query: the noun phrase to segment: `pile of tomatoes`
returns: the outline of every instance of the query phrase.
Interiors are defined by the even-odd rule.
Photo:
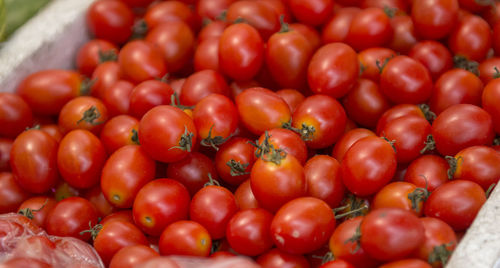
[[[500,12],[500,2],[467,0],[194,0],[95,0],[86,13],[87,25],[92,38],[78,50],[75,70],[45,70],[28,75],[19,85],[15,93],[0,93],[0,213],[19,212],[54,236],[70,236],[91,243],[107,267],[177,267],[185,265],[168,256],[211,257],[207,260],[227,260],[237,255],[246,256],[237,267],[385,267],[443,267],[500,177],[500,151],[494,136],[500,133]]]

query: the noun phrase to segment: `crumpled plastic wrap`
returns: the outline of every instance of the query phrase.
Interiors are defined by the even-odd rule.
[[[162,257],[157,257],[143,263],[135,266],[134,268],[197,268],[201,267],[206,268],[257,268],[261,267],[258,264],[248,257],[239,256],[220,258],[206,258],[196,257],[174,256],[160,256]]]
[[[0,215],[0,268],[6,262],[12,259],[23,258],[35,259],[48,264],[55,268],[105,268],[98,254],[92,246],[78,239],[69,237],[61,237],[48,235],[43,229],[35,225],[27,218],[21,215],[13,213],[9,213]]]

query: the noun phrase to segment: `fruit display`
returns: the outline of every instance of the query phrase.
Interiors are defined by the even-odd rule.
[[[73,69],[47,68],[25,75],[12,92],[0,92],[0,267],[26,267],[26,262],[41,267],[256,267],[358,267],[465,267],[447,263],[468,239],[468,233],[498,194],[495,187],[500,179],[500,6],[498,1],[442,0],[94,0],[85,11],[85,25],[89,38],[72,57]],[[491,267],[495,260],[483,259]]]

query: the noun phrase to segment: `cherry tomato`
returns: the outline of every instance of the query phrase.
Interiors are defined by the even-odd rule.
[[[108,88],[106,90],[101,97],[102,101],[105,105],[107,109],[110,116],[114,116],[118,115],[127,114],[129,113],[130,105],[130,95],[134,88],[134,84],[128,81],[124,80],[119,80],[112,85]]]
[[[306,162],[308,154],[307,148],[305,143],[297,133],[293,131],[288,129],[278,128],[274,128],[261,135],[258,141],[259,145],[265,143],[270,146],[274,146],[275,149],[279,149],[286,153],[294,156],[302,165]]]
[[[270,231],[271,222],[274,216],[268,211],[261,208],[251,208],[249,209],[242,210],[233,215],[228,224],[226,230],[226,237],[232,249],[241,254],[249,256],[256,256],[262,254],[271,249],[273,242]]]
[[[11,169],[9,162],[10,162],[10,153],[12,145],[14,141],[14,140],[6,138],[1,138],[0,136],[0,172],[4,172],[12,170]]]
[[[209,256],[212,244],[212,241],[209,232],[200,224],[194,221],[180,220],[168,225],[161,234],[159,244],[159,248],[161,255],[177,255],[194,256],[205,257]]]
[[[285,252],[277,248],[274,248],[261,255],[256,260],[259,265],[263,268],[282,267],[307,268],[311,266],[309,264],[305,257],[301,255],[291,254]]]
[[[127,145],[115,151],[107,160],[102,170],[101,181],[101,187],[104,195],[109,202],[114,206],[121,208],[130,208],[133,204],[135,198],[138,192],[143,186],[154,178],[155,172],[155,161],[149,157],[139,145]]]
[[[262,65],[264,58],[264,45],[261,37],[258,31],[253,27],[245,23],[239,23],[228,26],[221,35],[219,43],[219,65],[224,74],[235,80],[239,80],[243,81],[252,79],[259,71]]]
[[[143,263],[155,257],[159,257],[159,253],[149,247],[144,245],[139,244],[137,245],[132,245],[124,247],[115,253],[112,258],[109,264],[109,268],[132,268],[139,264]]]
[[[118,60],[123,76],[128,79],[136,83],[139,83],[143,81],[157,78],[161,78],[171,69],[167,69],[167,65],[162,56],[162,51],[152,43],[141,40],[136,40],[127,43],[126,45],[122,47],[118,56]]]
[[[91,92],[92,96],[102,99],[107,89],[111,87],[115,82],[119,81],[122,77],[122,72],[119,63],[114,61],[108,61],[102,63],[97,66],[92,74],[91,79],[93,83],[91,86]]]
[[[57,202],[54,198],[46,196],[37,196],[28,198],[23,201],[19,207],[17,213],[25,216],[31,219],[34,224],[43,228],[45,228],[45,223],[48,213],[53,209]]]
[[[347,94],[355,82],[359,74],[359,65],[356,52],[349,46],[343,43],[330,43],[319,48],[313,55],[309,63],[307,76],[310,89],[317,94],[324,94],[332,96],[334,98],[339,98]]]
[[[472,146],[464,149],[457,153],[454,158],[456,159],[455,166],[451,169],[456,168],[455,169],[452,175],[454,179],[469,180],[479,184],[486,192],[490,186],[497,183],[500,177],[500,153],[489,147],[485,146]]]
[[[488,112],[491,116],[493,120],[493,126],[496,133],[500,133],[500,109],[496,102],[500,96],[500,80],[494,79],[487,84],[484,88],[482,95],[482,106],[484,110]]]
[[[195,14],[194,10],[187,4],[180,1],[167,1],[165,2],[158,2],[150,6],[149,7],[144,15],[144,19],[149,29],[151,29],[162,23],[170,22],[175,21],[182,21],[188,24],[193,31],[196,31],[198,28],[198,19]],[[147,1],[151,2],[150,0]]]
[[[423,155],[418,158],[412,161],[409,165],[404,176],[404,180],[413,184],[421,188],[425,188],[431,192],[441,185],[448,181],[448,177],[447,173],[449,166],[447,162],[443,157],[436,155]]]
[[[308,160],[304,167],[305,179],[306,177],[308,196],[315,197],[324,201],[332,208],[339,206],[344,197],[345,191],[345,187],[340,176],[340,165],[338,161],[330,156],[322,155],[316,155]]]
[[[103,218],[117,210],[117,208],[112,205],[105,197],[103,193],[99,184],[95,186],[84,192],[82,196],[83,197],[90,201],[94,206],[99,214],[100,218]]]
[[[97,222],[98,214],[94,206],[86,199],[79,197],[69,197],[58,202],[48,214],[45,222],[47,234],[61,236],[71,236],[85,241],[89,241],[91,237],[90,233],[81,233],[82,231],[87,230],[89,226],[94,226]]]
[[[299,22],[309,25],[314,26],[318,26],[326,22],[331,15],[333,11],[333,6],[334,2],[331,0],[312,0],[308,1],[294,0],[289,0],[288,4],[293,15]]]
[[[220,73],[222,72],[219,63],[219,36],[211,37],[206,37],[202,40],[200,40],[200,35],[198,35],[198,43],[195,50],[193,62],[195,71],[210,70],[216,71]]]
[[[494,134],[493,130],[492,117],[486,111],[479,107],[471,104],[456,104],[444,110],[433,122],[431,132],[434,138],[437,150],[443,155],[454,155],[461,150],[474,145],[491,145]]]
[[[96,98],[87,96],[81,96],[73,99],[66,103],[61,110],[59,115],[58,122],[60,129],[64,134],[72,130],[80,129],[87,130],[96,135],[99,135],[104,123],[108,120],[108,112],[104,103],[100,100]]]
[[[219,38],[222,34],[224,30],[229,24],[227,21],[216,19],[217,20],[208,21],[207,20],[208,24],[204,25],[197,35],[197,40],[198,46],[199,46],[205,41],[209,39]],[[217,52],[218,52],[218,41],[217,43]],[[217,57],[218,57],[218,53],[217,53]]]
[[[404,260],[399,260],[386,263],[380,266],[379,268],[429,268],[433,267],[427,262],[419,259],[402,259]]]
[[[132,34],[132,27],[134,23],[134,15],[132,9],[120,0],[106,0],[104,1],[98,1],[93,3],[89,8],[87,12],[87,26],[92,34],[97,38],[104,39],[117,44],[123,44],[129,39]]]
[[[60,128],[57,124],[47,124],[49,125],[44,125],[40,126],[40,130],[48,134],[58,142],[59,142],[62,140],[63,136],[63,134]]]
[[[165,228],[174,222],[181,220],[187,219],[189,210],[190,196],[188,190],[180,183],[171,179],[156,179],[143,186],[135,198],[133,208],[133,215],[135,223],[141,228],[144,233],[155,236],[161,235]],[[179,240],[172,240],[171,242],[177,243]],[[210,245],[208,245],[208,251],[210,251]],[[212,240],[208,239],[207,244]]]
[[[456,231],[461,231],[467,229],[471,224],[482,206],[486,201],[485,191],[475,182],[464,180],[453,180],[440,186],[433,191],[426,202],[424,212],[427,217],[434,217],[444,221],[452,227]]]
[[[448,45],[454,54],[463,56],[470,60],[477,61],[481,61],[485,59],[489,50],[490,50],[492,43],[491,29],[488,23],[480,17],[475,15],[469,15],[460,19],[457,26],[455,26],[448,39]]]
[[[197,139],[197,132],[193,121],[190,116],[178,108],[166,105],[161,105],[153,108],[146,113],[139,122],[139,131],[138,135],[141,146],[153,159],[168,163],[178,161],[187,156],[192,150],[193,145]]]
[[[392,49],[402,54],[408,54],[411,49],[418,41],[418,37],[411,16],[403,14],[398,14],[390,19],[391,26],[393,30],[393,35],[391,40],[388,45]],[[408,2],[404,0],[400,2]]]
[[[481,62],[478,67],[479,73],[479,77],[484,84],[488,84],[491,80],[498,78],[498,74],[500,73],[500,57],[491,57]],[[496,71],[499,70],[498,72]]]
[[[249,178],[250,171],[255,160],[254,152],[255,148],[249,143],[252,140],[240,137],[234,137],[227,141],[220,147],[215,156],[215,166],[218,174],[223,181],[232,185],[238,185]]]
[[[139,119],[147,112],[154,107],[160,105],[167,105],[171,103],[171,97],[173,93],[172,88],[166,83],[161,81],[153,80],[147,80],[134,87],[134,88],[130,93],[130,102],[129,113],[135,117]]]
[[[100,135],[100,139],[108,154],[112,154],[114,152],[118,149],[126,145],[138,145],[138,130],[139,120],[131,116],[127,115],[119,115],[112,118],[105,123],[102,130]]]
[[[237,1],[231,4],[227,10],[226,20],[233,23],[238,20],[242,20],[252,26],[257,30],[258,30],[263,40],[266,40],[272,35],[276,32],[279,31],[280,25],[277,12],[273,8],[272,6],[267,4],[262,1],[255,1],[243,0],[241,1]]]
[[[15,212],[18,207],[27,199],[29,198],[31,194],[19,186],[15,179],[13,174],[9,172],[0,172],[0,198],[2,202],[0,206],[0,213]]]
[[[413,2],[411,16],[414,22],[415,28],[419,36],[423,39],[428,39],[437,40],[445,37],[449,35],[456,24],[458,20],[459,5],[457,0],[422,0]]]
[[[390,18],[386,14],[382,8],[374,7],[370,7],[361,10],[353,16],[345,42],[357,51],[360,51],[372,47],[384,46],[389,43],[393,35],[393,30],[391,26]]]
[[[200,18],[207,18],[212,20],[221,15],[223,11],[227,10],[232,3],[236,1],[234,0],[198,0],[197,2],[196,0],[196,5],[195,9],[197,13]]]
[[[167,167],[166,173],[167,177],[175,180],[181,183],[186,187],[190,194],[192,196],[201,189],[202,189],[205,183],[209,182],[210,175],[213,180],[218,180],[218,175],[213,162],[209,157],[199,152],[193,152],[181,160],[171,163]]]
[[[293,89],[282,89],[275,92],[288,104],[288,105],[292,113],[295,111],[299,104],[301,104],[305,97],[302,93],[297,90]]]
[[[234,193],[238,206],[241,210],[253,208],[259,208],[259,205],[257,200],[253,194],[251,187],[251,183],[249,178],[247,180],[241,183]]]
[[[0,136],[7,138],[14,138],[27,128],[31,126],[33,121],[33,117],[31,109],[25,101],[18,95],[11,93],[4,92],[0,92],[0,124],[2,127],[0,130]]]
[[[417,116],[428,119],[433,119],[434,115],[433,115],[427,111],[423,111],[426,109],[422,105],[406,104],[399,104],[392,107],[382,114],[377,123],[376,130],[377,135],[381,135],[382,131],[389,122],[398,118],[405,116]]]
[[[444,267],[449,256],[446,256],[447,252],[449,254],[457,247],[457,238],[453,229],[446,223],[438,218],[430,217],[424,217],[419,219],[423,224],[425,231],[425,240],[418,248],[415,255],[421,259],[427,261],[435,267]],[[441,261],[444,260],[444,263]]]
[[[397,208],[381,208],[373,210],[365,216],[360,226],[361,236],[361,247],[373,258],[384,261],[388,261],[400,259],[407,256],[418,248],[425,238],[425,230],[422,223],[419,218],[409,211]]]
[[[417,216],[421,216],[423,213],[423,205],[429,194],[425,188],[417,188],[417,186],[411,183],[407,182],[397,182],[393,182],[386,185],[379,191],[375,195],[372,202],[372,209],[385,208],[400,208],[411,212]]]
[[[350,26],[354,17],[354,15],[361,11],[361,9],[357,7],[344,7],[336,11],[334,15],[325,23],[322,29],[321,39],[323,44],[338,42],[344,42],[349,32]]]
[[[340,163],[343,159],[346,152],[354,143],[362,138],[369,136],[375,136],[375,133],[370,130],[363,128],[355,128],[344,133],[341,137],[335,144],[332,151],[332,156]]]
[[[58,145],[57,141],[41,130],[31,129],[20,134],[14,141],[10,154],[10,165],[17,183],[26,191],[39,194],[46,192],[55,185],[58,178],[57,161],[57,155]]]
[[[361,78],[366,78],[371,80],[375,82],[379,82],[381,73],[380,69],[384,63],[388,61],[396,55],[395,51],[391,49],[382,47],[372,47],[374,48],[369,48],[359,52],[358,57],[360,64],[361,74]]]
[[[76,58],[76,65],[80,73],[87,76],[91,76],[97,66],[101,63],[112,60],[115,60],[118,53],[118,47],[114,44],[108,41],[101,39],[92,39],[79,48]]]
[[[396,154],[390,143],[379,137],[373,136],[369,136],[361,139],[356,142],[347,150],[341,163],[341,173],[344,184],[348,190],[357,195],[366,196],[376,193],[386,184],[392,179],[396,170]]]
[[[453,61],[451,53],[448,48],[441,43],[437,41],[431,40],[423,40],[414,45],[410,51],[409,50],[408,56],[418,61],[424,65],[428,70],[431,76],[434,81],[438,79],[442,74],[449,70],[453,67]]]
[[[134,220],[133,219],[133,214],[131,209],[127,209],[123,210],[120,210],[112,213],[103,218],[100,222],[100,224],[104,225],[106,223],[110,221],[118,220],[121,221],[126,221],[130,223],[135,224]]]
[[[201,100],[205,97],[213,93],[220,94],[226,96],[230,96],[230,89],[225,80],[223,76],[216,71],[210,70],[202,70],[194,73],[187,78],[182,87],[181,92],[180,98],[181,104],[189,106],[191,105],[195,105]]]

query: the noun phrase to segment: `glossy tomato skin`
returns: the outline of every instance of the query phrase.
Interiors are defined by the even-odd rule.
[[[449,70],[453,67],[453,61],[452,56],[450,50],[446,46],[441,43],[437,41],[431,40],[422,40],[413,46],[411,50],[409,51],[408,56],[420,62],[427,68],[430,73],[433,80],[435,81],[444,73]]]
[[[112,258],[119,250],[127,246],[138,245],[148,245],[149,243],[145,235],[134,224],[124,221],[115,220],[102,225],[102,229],[98,233],[93,242],[94,247],[101,258],[105,265],[109,265]]]
[[[73,130],[64,136],[59,145],[57,156],[57,162],[59,171],[63,179],[69,183],[72,187],[79,188],[89,188],[99,183],[101,176],[101,172],[107,157],[104,147],[99,139],[93,134],[86,130]]]
[[[209,232],[200,224],[194,221],[179,220],[167,226],[161,234],[159,244],[159,250],[162,255],[179,255],[192,256],[207,257],[210,253],[212,242]]]
[[[492,80],[496,79],[496,71],[500,66],[500,57],[497,57],[493,56],[493,57],[486,59],[480,63],[478,67],[479,73],[479,77],[483,83],[485,85],[489,83]]]
[[[60,129],[63,133],[67,133],[72,130],[81,129],[87,130],[98,136],[104,124],[109,118],[108,111],[104,103],[99,99],[87,96],[81,96],[73,99],[64,105],[59,114],[58,123]]]
[[[500,176],[500,154],[492,148],[485,146],[472,146],[462,150],[455,155],[456,163],[457,167],[453,175],[453,179],[459,179],[468,180],[478,183],[486,192],[492,184],[498,183]]]
[[[155,107],[147,112],[140,121],[139,126],[139,140],[142,148],[155,160],[168,163],[178,161],[187,156],[191,151],[197,139],[197,132],[193,121],[190,116],[178,108],[167,105],[161,105]]]
[[[219,72],[212,70],[203,70],[194,73],[189,76],[184,82],[181,90],[180,99],[181,104],[189,106],[195,105],[203,99],[211,94],[219,94],[227,97],[230,96],[230,89],[225,79]]]
[[[342,179],[346,188],[356,195],[367,196],[375,193],[391,180],[395,173],[397,164],[395,152],[391,145],[386,141],[379,137],[373,136],[368,136],[359,140],[348,149],[341,163],[341,171]]]
[[[189,214],[189,218],[194,221],[197,222],[206,228],[212,239],[222,239],[226,234],[226,228],[231,218],[239,209],[234,196],[229,190],[224,187],[215,185],[208,185],[198,191],[193,197],[190,204]]]
[[[134,200],[133,211],[134,221],[143,232],[150,235],[157,236],[161,234],[165,227],[174,222],[181,220],[187,219],[189,210],[190,196],[186,188],[180,183],[171,179],[156,179],[145,185],[139,192]]]
[[[7,138],[14,138],[24,130],[28,127],[30,127],[33,121],[33,117],[31,109],[28,105],[19,95],[5,92],[0,92],[0,124],[2,127],[0,130],[0,136]]]
[[[418,248],[425,238],[425,230],[418,217],[408,211],[397,208],[380,208],[372,211],[366,215],[360,226],[362,235],[360,241],[363,248],[370,256],[379,260],[387,261],[400,259],[408,255]]]
[[[194,45],[195,37],[189,25],[182,21],[171,21],[169,22],[161,23],[149,31],[145,40],[160,49],[169,72],[175,72],[179,71],[186,66],[186,65],[192,58],[194,51]]]
[[[496,103],[496,101],[500,96],[500,80],[494,79],[485,86],[481,97],[482,101],[482,105],[483,109],[487,111],[492,117],[493,121],[493,126],[496,133],[500,133],[500,109]]]
[[[433,267],[427,262],[419,259],[409,258],[411,259],[406,259],[389,262],[384,264],[379,267],[381,268],[429,268]]]
[[[294,254],[302,254],[314,251],[320,248],[327,242],[335,227],[335,219],[334,214],[328,204],[321,200],[313,197],[302,197],[293,200],[282,206],[276,213],[271,223],[271,235],[276,246],[283,251]]]
[[[253,208],[259,208],[259,204],[254,195],[251,188],[250,179],[247,179],[247,180],[241,183],[235,191],[234,193],[238,206],[241,210]]]
[[[442,185],[433,191],[426,202],[424,213],[429,217],[434,217],[442,220],[451,226],[456,231],[461,231],[467,229],[471,224],[482,206],[486,201],[485,191],[477,183],[465,180],[454,180]]]
[[[137,265],[145,262],[155,257],[159,257],[159,253],[150,247],[143,245],[139,244],[137,245],[132,245],[124,247],[115,253],[112,258],[109,264],[109,268],[132,268]]]
[[[417,104],[426,102],[430,97],[432,93],[432,80],[428,71],[421,63],[407,56],[397,56],[387,62],[381,73],[380,82],[380,87],[382,91],[388,99],[395,103],[408,103]]]
[[[301,89],[305,87],[307,83],[307,70],[309,61],[314,51],[310,43],[304,35],[296,31],[287,29],[286,26],[281,26],[286,28],[273,34],[267,42],[265,53],[265,62],[273,78],[281,88],[296,88]]]
[[[209,70],[213,70],[222,73],[219,63],[219,36],[213,36],[205,37],[202,41],[199,34],[198,36],[197,45],[195,49],[193,62],[195,71]],[[207,28],[208,26],[204,27]]]
[[[111,117],[124,114],[128,114],[130,109],[130,95],[134,88],[134,84],[126,80],[119,80],[106,89],[101,98],[107,109]]]
[[[113,206],[121,208],[129,208],[131,207],[138,192],[143,186],[154,178],[155,174],[155,161],[149,157],[139,145],[127,145],[115,151],[107,160],[102,170],[101,181],[101,186],[103,193],[106,198]]]
[[[15,212],[18,206],[22,204],[25,200],[29,198],[31,194],[19,186],[14,177],[12,173],[8,172],[0,172],[0,197],[2,201],[0,208],[0,213]]]
[[[393,30],[393,35],[391,40],[388,45],[392,49],[402,54],[407,54],[418,41],[417,33],[416,33],[413,21],[411,16],[403,14],[397,14],[396,16],[392,17],[390,22]],[[400,2],[407,2],[403,0]]]
[[[88,229],[89,225],[94,226],[97,222],[98,214],[94,206],[86,199],[79,197],[70,197],[63,200],[59,201],[47,216],[46,223],[46,230],[48,234],[60,236],[71,236],[85,241],[89,241],[91,237],[89,233],[79,233]]]
[[[57,115],[66,103],[75,97],[80,95],[82,90],[82,83],[83,79],[78,72],[66,70],[55,70],[45,70],[33,73],[26,77],[24,79],[19,85],[16,92],[20,95],[29,106],[35,114],[46,115]]]
[[[173,89],[166,83],[161,81],[155,80],[147,80],[134,87],[134,88],[130,94],[130,102],[129,113],[135,117],[139,119],[147,112],[154,107],[160,105],[167,105],[171,103],[171,97],[173,93]]]
[[[398,118],[405,116],[418,116],[423,118],[427,118],[423,111],[419,106],[412,104],[398,104],[393,106],[385,112],[382,115],[378,120],[375,133],[378,135],[382,135],[382,131],[389,122]]]
[[[323,44],[338,42],[344,42],[349,32],[350,26],[354,17],[361,9],[357,7],[344,7],[336,11],[334,15],[325,23],[322,29],[321,36],[321,40]]]
[[[101,38],[117,44],[122,44],[126,42],[132,34],[132,28],[134,21],[134,15],[132,10],[120,0],[106,0],[104,1],[99,1],[94,3],[90,6],[86,16],[87,26],[92,34],[97,38]]]
[[[428,193],[424,191],[425,188],[416,189],[419,187],[411,183],[407,182],[396,181],[398,182],[393,182],[386,185],[379,191],[375,195],[372,202],[372,209],[385,208],[400,208],[408,211],[412,213],[417,216],[421,216],[423,213],[423,207],[425,199]],[[418,193],[423,195],[421,198],[412,200],[410,195],[414,195]]]
[[[362,128],[355,128],[344,133],[341,137],[335,144],[333,148],[331,156],[335,158],[339,163],[342,162],[344,156],[347,150],[358,140],[367,136],[375,136],[374,132],[368,129]]]
[[[195,14],[194,10],[188,6],[188,4],[181,1],[167,1],[165,2],[159,2],[149,6],[144,16],[144,20],[149,28],[151,29],[162,23],[176,21],[182,21],[188,24],[193,31],[198,30],[198,19]],[[150,0],[147,1],[151,2]]]
[[[273,217],[271,213],[264,209],[260,208],[251,208],[249,209],[243,209],[236,213],[230,220],[226,229],[226,237],[232,249],[241,254],[249,256],[256,256],[266,252],[272,247],[273,243],[270,232],[270,228]]]
[[[102,130],[100,134],[100,139],[108,154],[111,154],[118,149],[126,145],[132,145],[137,144],[138,140],[138,135],[137,137],[138,130],[139,120],[131,116],[127,115],[119,115],[112,118],[105,123]]]
[[[307,159],[308,155],[308,151],[305,143],[297,133],[291,130],[282,128],[274,128],[266,132],[270,146],[271,144],[276,149],[280,149],[287,153],[293,155],[303,166]],[[261,144],[266,140],[266,134],[262,134],[258,140],[258,143]]]
[[[126,45],[122,47],[118,56],[118,61],[121,70],[124,77],[136,83],[139,83],[146,80],[158,78],[162,78],[167,72],[167,66],[164,59],[163,59],[161,50],[151,43],[141,40],[136,40],[127,43]]]
[[[98,212],[99,215],[101,219],[114,212],[118,210],[118,209],[111,204],[105,197],[100,186],[100,184],[97,185],[87,190],[83,193],[82,193],[81,197],[83,197],[90,201],[94,206]]]
[[[491,29],[488,23],[481,17],[474,15],[467,15],[459,20],[458,24],[451,33],[448,40],[448,45],[453,54],[465,56],[467,59],[480,62],[485,59],[492,45]]]
[[[412,8],[411,15],[415,25],[415,28],[420,38],[436,40],[443,38],[449,35],[458,20],[459,5],[457,0],[441,0],[437,1],[429,0],[424,0],[422,1],[417,1],[413,3]]]
[[[259,72],[264,60],[264,46],[263,41],[258,31],[253,27],[245,23],[239,23],[228,26],[221,35],[219,42],[219,62],[222,72],[229,77],[235,80],[242,81],[249,80],[255,76]]]
[[[12,145],[14,141],[14,140],[7,138],[1,138],[0,136],[0,172],[4,172],[12,170],[11,169],[9,162],[10,162],[10,153]]]
[[[361,78],[366,78],[378,83],[380,79],[380,73],[381,75],[380,69],[377,65],[377,61],[379,66],[385,62],[396,56],[396,52],[391,49],[383,47],[373,47],[360,51],[358,54],[358,59],[360,64],[361,74]]]
[[[492,117],[486,111],[479,107],[471,104],[456,104],[444,110],[433,122],[431,132],[435,140],[437,151],[443,155],[454,155],[461,150],[474,145],[487,145],[491,144],[494,135]]]
[[[101,39],[92,39],[79,48],[76,58],[76,65],[80,73],[87,76],[91,76],[97,66],[103,61],[108,60],[106,56],[118,53],[118,47],[114,44],[108,41]]]
[[[256,135],[260,135],[264,133],[264,131],[283,126],[283,124],[291,122],[291,112],[286,102],[278,95],[274,92],[266,88],[256,87],[244,89],[244,91],[235,97],[235,101],[240,117],[241,121],[246,128]]]
[[[297,108],[292,115],[292,127],[302,130],[307,127],[308,131],[302,137],[306,142],[307,148],[325,148],[335,143],[343,133],[344,129],[346,125],[347,117],[343,108],[337,100],[329,96],[318,94],[306,98]]]
[[[292,113],[295,111],[298,106],[305,98],[305,96],[299,91],[295,89],[282,89],[275,92],[288,104],[288,105]]]
[[[91,95],[98,98],[102,99],[102,97],[107,88],[111,87],[115,82],[119,81],[122,77],[122,72],[119,63],[115,61],[108,61],[100,64],[96,67],[91,76],[92,81],[96,81],[91,85]]]
[[[245,0],[241,1],[237,1],[231,4],[227,10],[226,20],[230,22],[234,22],[233,23],[239,19],[243,19],[244,21],[258,30],[263,40],[267,40],[272,35],[280,29],[280,24],[278,14],[271,5],[266,4],[265,1],[254,1]]]
[[[204,187],[205,183],[209,182],[209,175],[215,180],[218,180],[218,175],[213,162],[209,157],[199,152],[192,152],[182,160],[171,163],[167,166],[166,176],[183,184],[189,192],[191,196],[194,196],[198,191]]]
[[[309,263],[305,257],[301,255],[291,254],[285,252],[277,248],[274,248],[259,256],[256,261],[262,268],[283,267],[306,268],[310,267]]]
[[[313,26],[318,26],[326,22],[331,15],[333,10],[333,6],[334,2],[331,0],[315,0],[309,1],[291,0],[288,4],[293,15],[296,19],[302,23]]]
[[[285,158],[280,160],[279,164],[266,161],[261,158],[257,159],[252,168],[250,176],[250,182],[252,191],[260,206],[272,212],[276,211],[287,202],[299,197],[306,195],[306,183],[303,168],[299,161],[294,156],[287,154]]]
[[[325,94],[335,98],[339,98],[347,94],[355,82],[359,74],[359,64],[357,60],[357,55],[353,48],[343,43],[330,43],[319,48],[313,55],[309,63],[307,74],[308,84],[311,90],[317,94]]]
[[[423,260],[429,260],[430,255],[432,254],[436,247],[445,246],[446,250],[452,251],[455,249],[458,243],[457,238],[455,232],[448,224],[441,220],[437,218],[431,217],[423,217],[419,219],[423,224],[425,231],[425,238],[424,242],[420,245],[415,254],[415,256]],[[435,267],[440,267],[446,264],[439,261],[437,261],[431,264]]]
[[[345,187],[340,176],[340,165],[338,161],[332,157],[325,155],[317,155],[308,159],[304,167],[304,171],[307,184],[307,191],[309,196],[315,197],[324,201],[332,208],[338,207],[345,195]]]
[[[19,214],[23,213],[24,215],[29,214],[25,212],[30,208],[32,215],[32,222],[36,225],[40,227],[45,229],[45,222],[47,218],[48,213],[53,209],[57,202],[53,197],[45,196],[33,196],[35,197],[28,198],[23,201],[17,210]]]
[[[404,176],[404,180],[413,184],[421,188],[427,188],[427,190],[431,192],[441,185],[445,183],[449,180],[447,173],[449,166],[448,162],[442,157],[438,155],[423,155],[418,158],[412,161],[409,165]]]
[[[355,14],[352,20],[345,42],[357,51],[360,51],[372,47],[377,47],[386,45],[391,39],[393,35],[393,30],[391,26],[390,19],[386,14],[382,8],[374,7],[368,7]]]
[[[342,103],[349,118],[353,120],[359,125],[370,128],[374,128],[378,120],[386,110],[387,110],[391,107],[391,103],[389,101],[384,95],[377,84],[377,83],[367,79],[359,79],[348,94],[343,98]]]
[[[59,177],[57,167],[57,155],[58,145],[57,141],[41,130],[32,129],[21,133],[14,141],[10,154],[10,166],[17,182],[21,187],[29,192],[40,194],[48,191],[51,187],[55,186],[56,182]]]
[[[217,17],[232,4],[236,0],[198,0],[200,1],[196,1],[196,11],[199,17],[201,18],[205,17],[210,19],[213,20]]]

